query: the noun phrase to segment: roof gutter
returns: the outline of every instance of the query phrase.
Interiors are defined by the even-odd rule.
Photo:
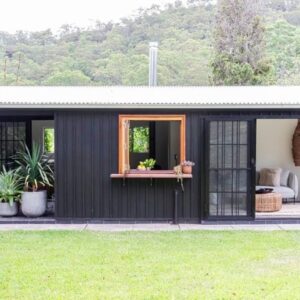
[[[270,105],[262,104],[254,104],[256,105],[247,104],[243,105],[239,104],[205,104],[201,105],[195,104],[188,104],[162,104],[158,105],[152,104],[95,104],[56,104],[4,104],[0,105],[0,109],[59,109],[57,110],[64,109],[120,109],[167,109],[171,110],[178,109],[195,109],[199,110],[210,109],[222,109],[226,110],[231,109],[300,109],[300,104],[274,104]]]

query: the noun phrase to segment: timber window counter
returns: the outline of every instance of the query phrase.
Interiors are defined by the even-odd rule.
[[[173,171],[137,171],[133,170],[126,173],[120,174],[112,174],[109,176],[113,179],[123,179],[123,186],[125,186],[125,180],[128,179],[150,179],[150,185],[152,185],[152,180],[155,179],[173,179],[177,180],[188,179],[192,179],[192,174],[182,174],[178,175]],[[173,222],[174,224],[178,224],[178,192],[179,192],[177,187],[175,187],[174,190],[174,215]],[[182,192],[184,192],[182,183],[181,182]]]
[[[111,178],[120,179],[141,179],[145,178],[154,179],[179,179],[181,178],[186,179],[190,179],[193,177],[192,174],[186,174],[178,175],[174,173],[144,173],[140,174],[136,173],[126,173],[122,174],[111,174],[110,176]]]

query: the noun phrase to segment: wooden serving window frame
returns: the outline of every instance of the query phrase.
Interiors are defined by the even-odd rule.
[[[129,147],[129,129],[128,131],[130,121],[180,121],[180,163],[186,159],[186,116],[183,114],[168,115],[160,114],[123,114],[119,116],[119,146],[118,150],[119,154],[118,160],[119,158],[118,170],[119,174],[124,174],[131,171],[127,166],[129,166],[129,149],[126,148]],[[165,172],[170,172],[170,170],[161,170],[160,173]],[[150,173],[156,171],[147,171]]]

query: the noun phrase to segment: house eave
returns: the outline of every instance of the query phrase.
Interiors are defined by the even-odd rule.
[[[157,105],[151,104],[117,104],[119,105],[111,104],[72,104],[73,105],[67,104],[7,104],[0,105],[0,110],[3,109],[53,109],[57,110],[64,109],[104,109],[102,110],[109,109],[168,109],[168,110],[185,109],[205,110],[209,109],[212,110],[216,109],[221,110],[244,109],[261,109],[265,110],[282,109],[300,109],[300,104],[276,104],[272,105],[268,104],[255,105],[247,104],[242,105],[230,104],[205,104],[201,105],[195,104],[176,104],[172,105],[166,104]]]

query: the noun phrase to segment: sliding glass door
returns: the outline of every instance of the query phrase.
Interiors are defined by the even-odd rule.
[[[207,121],[207,176],[207,199],[206,207],[207,217],[218,218],[228,218],[247,217],[251,216],[251,180],[253,172],[250,165],[254,164],[254,160],[251,156],[252,149],[250,141],[251,121],[244,121],[236,120],[232,121],[222,120],[213,121]]]

